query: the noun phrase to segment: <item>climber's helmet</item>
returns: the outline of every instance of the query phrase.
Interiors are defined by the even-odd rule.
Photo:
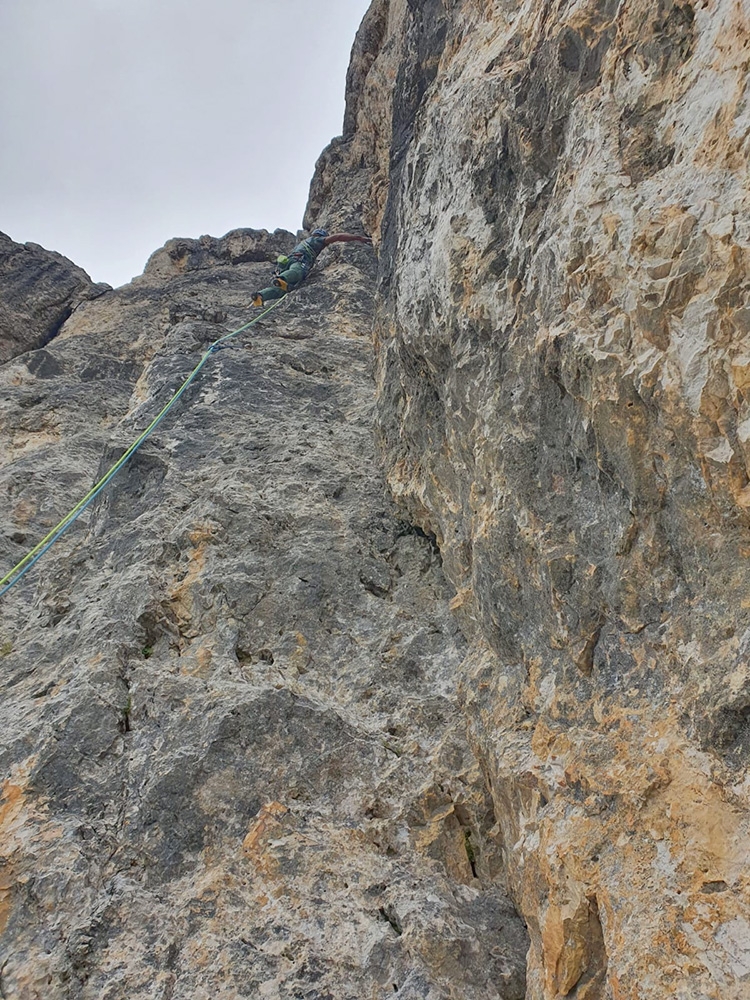
[[[330,234],[325,229],[319,228],[313,231],[311,235],[314,236],[326,238]]]

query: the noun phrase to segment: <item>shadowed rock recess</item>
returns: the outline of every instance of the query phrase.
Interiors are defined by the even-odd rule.
[[[2,799],[0,803],[0,996],[15,1000],[202,1000],[257,996],[280,1000],[559,1000],[746,1000],[750,994],[750,97],[750,11],[737,0],[619,0],[514,4],[484,0],[373,0],[353,47],[344,130],[317,162],[304,224],[372,231],[376,246],[329,249],[306,285],[210,361],[181,403],[64,539],[2,602],[0,624]],[[171,240],[132,284],[79,303],[52,341],[0,366],[0,491],[5,500],[0,549],[3,571],[44,535],[146,426],[214,338],[246,321],[248,298],[295,236],[240,229],[221,239]],[[39,315],[50,286],[16,277],[8,296],[17,315]]]

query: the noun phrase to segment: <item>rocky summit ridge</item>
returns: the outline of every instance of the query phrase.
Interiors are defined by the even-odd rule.
[[[739,0],[618,0],[516,4],[486,0],[373,0],[352,49],[344,129],[318,160],[304,224],[372,232],[376,246],[329,249],[307,284],[209,362],[181,403],[45,560],[3,599],[0,614],[2,800],[0,804],[0,995],[11,1000],[203,1000],[207,998],[469,1000],[746,1000],[750,994],[750,598],[748,520],[750,505],[750,102],[750,10]],[[247,321],[249,298],[296,236],[240,228],[222,238],[174,239],[151,257],[143,275],[119,290],[97,286],[61,256],[0,238],[2,572],[15,563],[128,447],[217,336]]]

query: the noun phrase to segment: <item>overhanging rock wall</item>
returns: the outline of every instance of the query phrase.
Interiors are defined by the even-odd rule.
[[[750,33],[747,7],[735,2],[505,3],[458,2],[394,3],[380,10],[378,49],[352,64],[371,67],[351,105],[360,121],[347,147],[370,146],[369,211],[380,223],[380,278],[375,331],[379,425],[390,488],[412,521],[435,536],[470,650],[463,667],[462,695],[475,746],[491,788],[513,891],[530,933],[529,997],[741,998],[750,992],[747,763],[750,746],[748,515],[750,217],[748,195]],[[362,101],[392,66],[393,87]]]

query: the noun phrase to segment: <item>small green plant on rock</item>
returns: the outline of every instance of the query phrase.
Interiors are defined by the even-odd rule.
[[[0,642],[0,657],[6,657],[11,653],[13,648],[12,641],[7,639]]]

